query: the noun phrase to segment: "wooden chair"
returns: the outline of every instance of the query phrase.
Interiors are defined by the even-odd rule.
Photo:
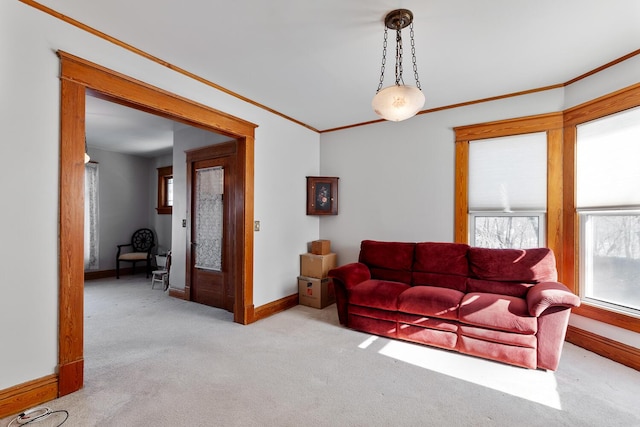
[[[160,269],[152,271],[152,275],[151,288],[154,289],[155,283],[158,282],[162,283],[165,291],[168,289],[169,283],[169,278],[171,263],[171,250],[167,254],[164,267]]]
[[[133,274],[135,274],[135,267],[137,262],[146,262],[146,276],[148,279],[151,269],[152,248],[155,246],[153,233],[151,229],[143,228],[134,232],[131,238],[131,243],[125,244],[117,245],[116,268],[116,276],[119,280],[120,262],[128,262],[133,264]],[[123,252],[122,249],[129,247],[131,249],[127,252]]]

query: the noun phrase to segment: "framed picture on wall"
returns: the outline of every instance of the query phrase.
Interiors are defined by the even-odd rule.
[[[307,177],[307,215],[338,215],[338,177]]]

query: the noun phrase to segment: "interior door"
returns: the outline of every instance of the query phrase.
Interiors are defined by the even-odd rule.
[[[196,160],[190,163],[191,221],[190,240],[190,297],[192,301],[215,307],[222,308],[233,312],[234,304],[234,266],[233,251],[235,223],[233,217],[234,207],[235,157],[231,155]]]

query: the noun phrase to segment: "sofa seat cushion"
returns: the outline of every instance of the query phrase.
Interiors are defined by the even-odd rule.
[[[464,323],[468,324],[496,330],[531,335],[536,334],[538,325],[537,318],[529,315],[526,300],[521,298],[510,296],[494,294],[473,292],[465,295],[460,305],[459,312],[459,320]]]
[[[398,296],[411,287],[404,283],[380,280],[373,279],[365,281],[350,289],[350,294],[349,303],[351,304],[391,311],[396,311],[398,307]]]
[[[398,299],[398,309],[400,312],[409,313],[430,317],[457,320],[458,316],[458,309],[465,294],[459,291],[453,289],[430,286],[415,286],[401,293]]]

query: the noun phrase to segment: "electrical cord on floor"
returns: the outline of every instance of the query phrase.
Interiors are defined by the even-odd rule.
[[[11,420],[7,427],[11,427],[15,424],[17,426],[21,426],[39,422],[44,420],[48,418],[52,415],[61,413],[65,415],[65,419],[54,427],[60,427],[65,423],[69,416],[69,412],[65,410],[52,410],[47,407],[38,407],[26,411],[21,413]]]

